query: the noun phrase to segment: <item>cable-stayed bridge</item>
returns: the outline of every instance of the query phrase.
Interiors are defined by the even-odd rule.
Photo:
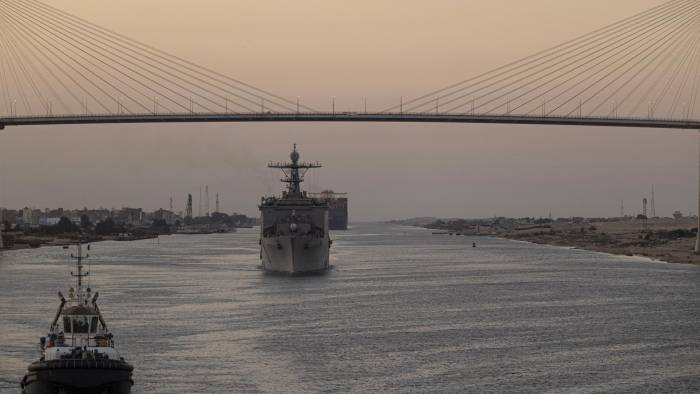
[[[128,123],[171,123],[214,122],[399,122],[422,123],[459,123],[524,124],[573,125],[678,129],[689,129],[700,130],[700,121],[692,120],[626,118],[566,117],[549,117],[506,115],[425,114],[415,113],[398,114],[394,113],[386,113],[382,114],[372,113],[344,112],[340,113],[301,113],[297,114],[277,113],[242,113],[238,114],[224,113],[155,114],[135,114],[123,115],[119,114],[95,115],[58,115],[15,117],[3,119],[0,128],[7,126],[37,125]]]
[[[700,129],[700,104],[697,99],[700,88],[700,2],[696,0],[674,0],[508,64],[414,98],[399,98],[394,106],[378,111],[353,112],[333,109],[322,111],[218,72],[97,25],[36,0],[0,0],[0,127],[28,125],[176,122],[316,122],[439,122],[578,125],[688,129]]]

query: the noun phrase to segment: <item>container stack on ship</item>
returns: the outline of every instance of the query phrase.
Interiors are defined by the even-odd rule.
[[[347,193],[336,193],[332,190],[325,190],[320,193],[313,194],[313,197],[319,198],[319,199],[328,203],[329,207],[329,230],[347,230],[348,226],[348,202]]]
[[[263,197],[259,208],[261,213],[260,242],[261,247],[260,256],[264,271],[291,273],[305,273],[325,271],[329,268],[329,250],[331,243],[328,231],[328,216],[329,206],[327,202],[309,196],[306,191],[302,191],[300,184],[303,182],[305,174],[309,169],[320,168],[322,164],[299,162],[300,157],[295,144],[288,163],[269,163],[268,167],[282,170],[284,177],[281,181],[287,184],[287,190],[279,197]]]

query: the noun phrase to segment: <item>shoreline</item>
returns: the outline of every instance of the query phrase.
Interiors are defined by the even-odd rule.
[[[570,250],[576,250],[601,254],[610,256],[621,257],[630,257],[643,259],[649,262],[664,264],[694,264],[692,263],[678,263],[654,258],[646,255],[634,254],[633,255],[616,253],[609,251],[593,249],[594,248],[585,248],[576,246],[560,245],[548,243],[536,242],[514,238],[509,238],[501,236],[489,235],[478,235],[480,236],[511,241],[544,246],[548,246],[554,248],[560,248]]]
[[[700,256],[694,253],[696,234],[697,229],[695,219],[687,218],[681,220],[666,218],[652,218],[645,223],[639,220],[629,219],[602,221],[562,221],[534,224],[530,222],[512,220],[502,226],[490,226],[482,225],[477,233],[473,224],[469,224],[462,220],[447,222],[442,221],[427,225],[419,226],[436,231],[445,232],[449,234],[483,236],[490,236],[504,239],[522,241],[544,245],[557,246],[630,257],[642,257],[657,261],[675,264],[689,264],[700,265]]]
[[[651,262],[669,264],[681,264],[700,265],[700,262],[696,261],[692,258],[683,261],[679,260],[673,260],[661,255],[651,254],[648,252],[640,252],[634,253],[624,252],[611,248],[600,248],[592,247],[589,245],[574,245],[555,243],[524,239],[516,237],[490,235],[488,236],[500,239],[539,245],[543,245],[552,247],[579,250],[589,252],[599,253],[612,256],[623,257],[632,257],[645,259]],[[692,250],[689,254],[693,254]]]
[[[63,247],[75,245],[77,241],[76,239],[60,237],[25,236],[24,236],[19,238],[21,242],[17,242],[17,239],[13,240],[11,246],[0,249],[0,252],[33,249],[38,249],[46,247]],[[154,239],[164,234],[158,234],[160,235],[136,236],[128,238],[121,238],[118,236],[94,236],[83,239],[83,243],[96,243],[106,241],[117,241],[121,242],[142,240],[147,239]]]

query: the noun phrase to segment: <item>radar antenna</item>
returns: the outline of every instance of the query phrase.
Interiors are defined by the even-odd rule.
[[[296,143],[294,143],[293,150],[290,155],[291,162],[268,162],[268,168],[276,168],[282,170],[285,176],[281,181],[287,183],[288,185],[285,197],[290,198],[301,198],[305,197],[305,192],[302,192],[300,185],[304,180],[304,176],[309,169],[316,168],[320,168],[323,166],[318,161],[314,162],[299,162],[300,155],[297,150]]]

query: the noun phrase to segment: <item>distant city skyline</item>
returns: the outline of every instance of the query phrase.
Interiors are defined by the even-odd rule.
[[[686,214],[697,211],[697,132],[546,126],[442,125],[416,124],[169,124],[157,125],[65,126],[9,128],[0,134],[0,206],[16,208],[23,206],[76,208],[137,206],[150,210],[168,207],[172,195],[176,212],[183,210],[188,192],[197,200],[199,189],[208,183],[211,196],[219,192],[223,211],[257,216],[257,204],[261,195],[282,190],[278,175],[266,169],[267,160],[286,160],[293,142],[297,142],[303,159],[323,161],[324,167],[304,184],[316,191],[327,188],[349,193],[350,221],[382,220],[422,216],[448,217],[535,216],[616,216],[622,199],[628,212],[642,212],[642,198],[651,198],[651,184],[655,185],[656,213],[668,217],[677,209]],[[401,1],[337,3],[317,1],[295,3],[209,0],[196,3],[160,0],[111,3],[56,0],[49,3],[102,25],[290,98],[323,109],[330,108],[331,97],[342,110],[361,110],[365,97],[371,109],[378,109],[482,72],[660,4],[651,0],[588,1],[560,0],[520,1]]]

